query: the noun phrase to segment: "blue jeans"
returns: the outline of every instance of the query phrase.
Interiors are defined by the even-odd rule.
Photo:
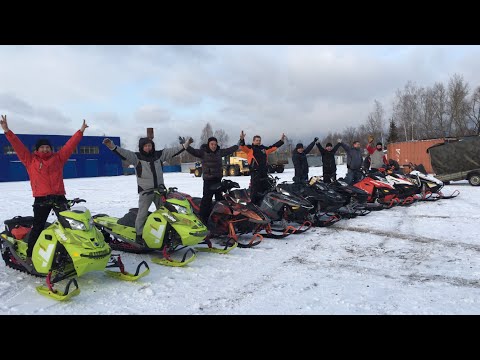
[[[348,172],[345,178],[345,182],[349,185],[352,185],[363,179],[363,174],[361,170],[359,169],[355,170],[351,169],[348,169]]]

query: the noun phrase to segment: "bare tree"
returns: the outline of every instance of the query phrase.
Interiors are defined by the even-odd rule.
[[[468,115],[469,111],[469,105],[467,100],[468,92],[468,83],[466,83],[461,75],[456,74],[449,80],[448,89],[448,111],[451,127],[453,127],[453,136],[461,136],[468,135],[468,123],[469,119]]]
[[[228,145],[229,137],[223,129],[220,129],[215,131],[214,136],[215,137],[217,138],[217,142],[220,147],[223,148],[227,147]]]
[[[432,98],[433,114],[433,137],[442,138],[450,135],[450,129],[448,125],[447,100],[447,92],[444,84],[440,83],[435,83],[432,89],[432,93],[433,99]]]
[[[471,123],[473,126],[473,130],[474,134],[479,135],[480,135],[480,86],[476,88],[476,89],[472,95],[472,97],[469,105],[469,110],[470,110],[468,115]]]
[[[209,138],[213,136],[213,131],[211,126],[209,122],[207,122],[207,123],[204,128],[203,128],[201,133],[200,140],[201,144],[207,144]]]
[[[405,141],[417,139],[417,125],[420,119],[419,104],[419,90],[414,82],[408,81],[403,90],[397,90],[393,106],[393,117],[395,122],[400,125],[404,133]]]
[[[418,128],[418,135],[419,139],[430,139],[436,137],[434,123],[435,106],[434,105],[434,92],[432,88],[420,88],[418,92],[419,119]]]
[[[366,143],[369,135],[373,133],[372,132],[367,125],[367,123],[366,123],[359,126],[358,127],[356,133],[356,140],[358,140]],[[378,138],[380,142],[381,141],[381,137],[376,136],[377,140]]]
[[[365,126],[362,130],[366,131],[370,135],[371,135],[376,139],[383,142],[385,130],[385,111],[381,103],[377,99],[374,102],[374,109],[368,116]]]
[[[291,154],[295,147],[296,143],[295,143],[293,138],[287,137],[286,136],[283,147],[287,153]]]
[[[354,127],[348,127],[344,130],[343,135],[341,138],[343,143],[347,144],[348,145],[352,145],[353,141],[360,141],[361,143],[361,140],[358,135],[358,130]]]

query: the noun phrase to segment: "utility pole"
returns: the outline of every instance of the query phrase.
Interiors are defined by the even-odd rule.
[[[154,136],[154,132],[153,128],[147,128],[147,138],[151,140],[153,140]]]

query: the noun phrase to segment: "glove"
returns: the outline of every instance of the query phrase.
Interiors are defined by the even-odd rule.
[[[337,139],[337,142],[340,143],[342,142],[342,139]]]
[[[316,137],[314,138],[314,142],[316,142],[320,139],[317,137]]]
[[[186,139],[185,145],[186,147],[190,146],[190,144],[194,142],[192,138],[190,137],[187,141]]]
[[[178,138],[179,140],[179,142],[182,146],[185,142],[185,137],[183,137],[179,136]]]
[[[115,146],[112,141],[108,138],[106,138],[101,142],[105,145],[110,149],[113,149]]]
[[[370,143],[374,141],[374,137],[371,135],[369,135],[368,138],[368,143]]]

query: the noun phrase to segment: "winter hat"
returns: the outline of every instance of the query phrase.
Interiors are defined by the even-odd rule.
[[[381,145],[382,146],[383,145],[382,142],[377,142],[376,146]]]
[[[152,144],[152,151],[151,153],[155,152],[155,145],[153,141],[149,138],[145,138],[147,137],[143,138],[140,138],[139,141],[139,149],[140,153],[141,153],[145,155],[147,154],[143,151],[143,147],[147,144],[149,143]]]
[[[46,145],[50,146],[50,147],[53,151],[53,148],[49,140],[47,139],[39,139],[36,143],[35,148],[38,152],[38,150],[42,145]]]
[[[218,142],[217,138],[212,136],[213,137],[209,137],[207,143],[208,144],[212,141],[214,141],[218,143]]]
[[[326,147],[330,147],[328,146],[332,147],[333,146],[332,143],[330,143],[330,142],[326,144]]]
[[[295,148],[296,149],[304,148],[304,147],[302,143],[298,143]]]

